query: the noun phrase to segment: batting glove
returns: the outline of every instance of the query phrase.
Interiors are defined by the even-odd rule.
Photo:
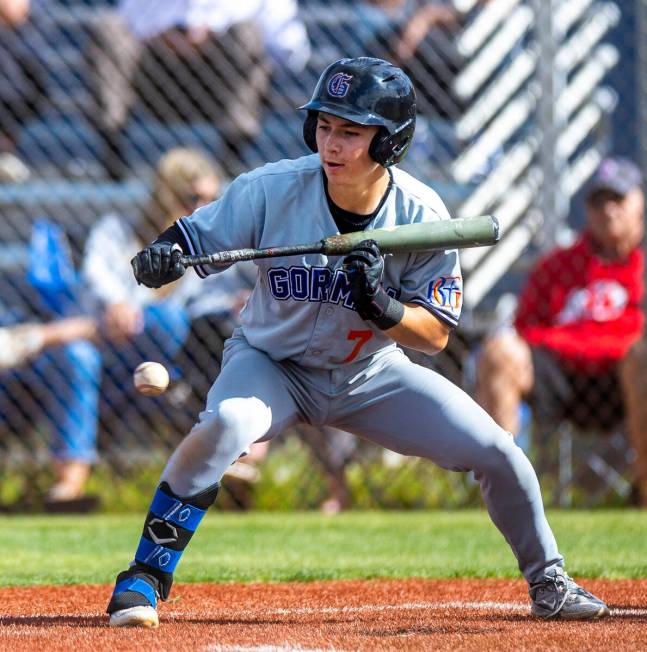
[[[177,280],[184,275],[186,269],[179,259],[183,253],[181,247],[176,243],[154,241],[137,254],[131,261],[135,278],[139,283],[151,288],[157,288]]]
[[[374,240],[367,239],[361,242],[348,253],[343,262],[343,268],[349,280],[353,300],[356,310],[362,319],[371,321],[382,330],[389,329],[400,322],[404,314],[404,305],[388,295],[381,284],[384,268],[384,262],[377,244]]]

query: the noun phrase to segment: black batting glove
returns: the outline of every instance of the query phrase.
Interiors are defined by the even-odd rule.
[[[364,240],[354,247],[344,259],[343,264],[343,269],[346,273],[351,287],[351,293],[356,310],[362,319],[369,320],[381,316],[382,310],[380,298],[380,289],[385,294],[381,284],[384,267],[384,263],[378,245],[374,240]]]
[[[348,253],[343,262],[343,268],[349,280],[353,300],[356,310],[362,319],[373,322],[380,330],[385,330],[394,326],[401,321],[404,313],[404,306],[398,301],[387,294],[382,285],[382,279],[384,268],[384,262],[377,244],[374,240],[367,239],[361,242]]]
[[[133,272],[138,284],[142,284],[150,288],[157,288],[177,280],[184,275],[186,269],[179,259],[183,253],[181,247],[176,243],[161,241],[155,241],[137,254],[131,261]]]

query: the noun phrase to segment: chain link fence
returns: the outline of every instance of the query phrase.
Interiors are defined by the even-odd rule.
[[[414,142],[402,166],[436,189],[456,217],[496,213],[505,235],[496,247],[463,251],[466,296],[462,322],[447,350],[433,359],[410,351],[410,355],[465,388],[505,421],[499,398],[520,378],[520,371],[501,379],[500,361],[514,357],[508,349],[483,357],[512,325],[520,293],[538,256],[575,240],[585,221],[585,186],[603,159],[612,153],[645,163],[647,9],[644,2],[602,2],[590,0],[335,0],[251,0],[235,6],[222,2],[182,3],[135,0],[0,0],[0,279],[1,449],[3,473],[46,492],[46,504],[63,502],[83,492],[89,466],[98,463],[97,477],[131,476],[164,459],[191,426],[218,371],[223,344],[254,281],[254,266],[239,265],[203,282],[191,274],[165,292],[152,293],[134,284],[128,262],[137,250],[177,218],[216,198],[234,175],[267,162],[307,154],[299,111],[326,65],[343,56],[379,56],[401,65],[416,84],[420,112]],[[235,507],[406,507],[459,506],[479,499],[474,480],[373,448],[340,432],[302,427],[292,430],[234,467],[226,478],[223,504]],[[577,411],[598,408],[607,416],[593,428],[561,412],[539,417],[535,393],[521,387],[508,424],[538,464],[550,496],[561,502],[627,502],[635,485],[620,393],[593,381],[577,391]],[[614,321],[625,303],[640,308],[639,286],[625,291],[622,287],[598,284],[599,294],[571,296],[570,310],[599,301],[608,314],[592,321]],[[163,362],[172,373],[170,391],[156,399],[136,394],[131,382],[132,369],[147,359]],[[558,288],[576,288],[563,263],[555,276],[524,295],[527,307]],[[588,382],[602,376],[617,390],[617,374],[608,367],[581,374]],[[534,358],[538,385],[554,390],[556,369],[548,365],[543,377]],[[601,348],[605,335],[595,331],[585,349]],[[622,338],[641,329],[640,317],[632,326],[619,326]],[[581,277],[586,270],[570,257],[570,274]],[[28,479],[32,469],[45,470],[46,481]],[[567,305],[549,304],[568,323]],[[574,379],[558,365],[566,385]],[[555,392],[546,391],[545,402],[555,402]]]

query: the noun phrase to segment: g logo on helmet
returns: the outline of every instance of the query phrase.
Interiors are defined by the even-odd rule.
[[[328,92],[331,96],[340,98],[346,95],[350,87],[349,82],[354,76],[343,72],[338,72],[330,78],[327,87]]]

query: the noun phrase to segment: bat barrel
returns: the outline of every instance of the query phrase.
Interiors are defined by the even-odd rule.
[[[459,218],[399,226],[362,232],[356,232],[325,238],[325,253],[329,255],[343,255],[363,240],[369,238],[376,241],[383,253],[413,252],[485,246],[495,244],[500,239],[500,229],[498,220],[492,214],[471,218]]]

